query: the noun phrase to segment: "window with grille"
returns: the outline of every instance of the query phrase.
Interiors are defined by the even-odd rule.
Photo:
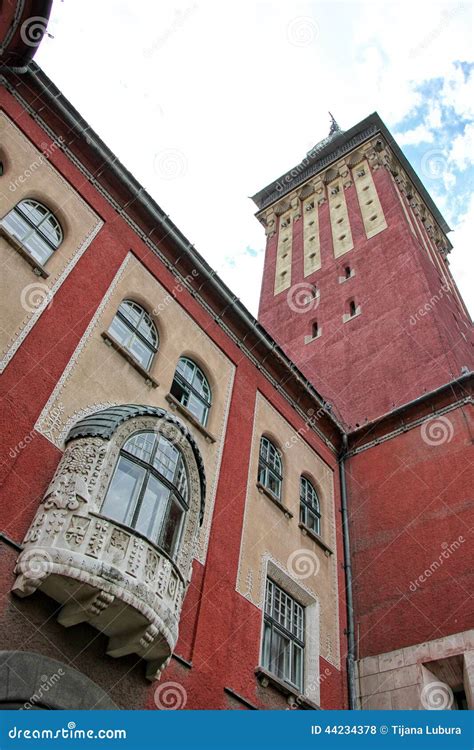
[[[264,626],[262,650],[262,663],[263,667],[280,679],[290,684],[302,692],[304,676],[305,618],[304,608],[275,583],[271,579],[267,579],[266,588],[264,614]]]
[[[7,230],[9,234],[18,239],[22,245],[35,260],[43,266],[63,241],[63,232],[59,223],[54,214],[47,207],[35,200],[26,199],[19,202],[1,221],[2,226]]]
[[[302,476],[300,479],[300,522],[319,535],[321,522],[320,505],[318,496],[315,488],[307,477]]]
[[[158,349],[159,341],[157,330],[149,314],[138,304],[130,300],[124,300],[120,305],[110,326],[108,332],[122,347],[126,349],[143,368],[147,370],[150,368],[153,358]]]
[[[108,517],[138,531],[172,557],[176,556],[188,503],[188,481],[185,463],[180,449],[160,434],[148,431],[138,433],[129,438],[123,445],[102,507],[102,513]]]
[[[178,363],[171,388],[171,394],[194,415],[199,422],[206,427],[211,403],[211,390],[208,382],[202,370],[190,359],[185,357],[181,357]]]
[[[262,437],[260,443],[259,467],[258,474],[258,479],[259,483],[273,494],[277,499],[281,499],[282,471],[282,465],[280,453],[274,444],[267,437]]]

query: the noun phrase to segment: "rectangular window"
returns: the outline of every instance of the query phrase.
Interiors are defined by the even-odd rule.
[[[280,679],[303,691],[304,630],[304,608],[271,580],[267,578],[264,615],[264,626],[262,652],[262,662],[264,667]]]

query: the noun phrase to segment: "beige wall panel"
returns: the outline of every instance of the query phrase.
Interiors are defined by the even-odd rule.
[[[292,239],[292,220],[291,211],[287,211],[279,217],[279,228],[275,274],[274,295],[278,294],[291,286]]]
[[[46,267],[48,278],[37,277],[30,265],[12,246],[6,239],[0,236],[0,260],[1,266],[0,293],[2,301],[2,325],[0,329],[0,372],[4,369],[40,316],[51,302],[56,292],[102,226],[102,222],[72,187],[45,158],[59,148],[59,143],[48,147],[45,137],[44,154],[36,148],[4,113],[0,111],[1,155],[5,166],[0,197],[0,218],[4,217],[19,201],[25,198],[33,198],[43,203],[55,213],[63,228],[64,240],[48,261]]]
[[[110,405],[133,403],[147,404],[172,410],[165,397],[169,393],[178,358],[184,354],[192,358],[203,368],[212,389],[212,402],[207,429],[216,438],[213,443],[183,416],[177,414],[194,436],[203,455],[207,481],[206,511],[201,533],[198,559],[204,562],[213,509],[235,369],[233,364],[140,262],[136,257],[129,253],[82,338],[37,422],[36,429],[62,450],[65,438],[72,425],[85,415]],[[160,383],[156,389],[147,384],[143,376],[123,358],[121,354],[106,344],[101,334],[107,330],[120,303],[125,298],[131,298],[143,305],[152,316],[159,332],[160,346],[149,373]],[[177,282],[175,292],[177,300],[182,292]]]
[[[337,577],[337,559],[334,502],[334,479],[332,470],[262,395],[257,393],[246,502],[236,590],[258,607],[262,608],[268,560],[303,589],[319,604],[320,615],[319,630],[319,654],[338,668],[340,664]],[[290,519],[266,496],[260,493],[256,486],[260,438],[265,433],[282,451],[284,477],[281,500],[294,516]],[[328,557],[320,546],[299,528],[299,479],[303,472],[312,478],[320,496],[322,520],[321,537],[334,552]]]
[[[371,238],[388,227],[384,215],[368,162],[364,159],[352,171],[361,213],[367,238]]]
[[[337,258],[349,251],[353,248],[353,242],[350,224],[345,197],[342,180],[339,178],[329,183],[327,188],[333,244],[334,256]]]
[[[304,259],[304,277],[308,276],[321,268],[321,254],[320,245],[319,226],[318,205],[314,194],[303,202],[303,237]]]

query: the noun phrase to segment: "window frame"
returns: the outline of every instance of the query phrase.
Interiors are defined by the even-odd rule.
[[[320,536],[321,534],[321,505],[318,492],[313,482],[306,475],[300,475],[300,522],[312,532]],[[310,514],[315,519],[317,527],[316,529],[309,525],[308,520],[308,516]],[[308,488],[310,488],[316,502],[313,503],[308,500]],[[303,492],[303,488],[305,488],[304,494]]]
[[[265,594],[263,606],[263,623],[261,653],[261,665],[277,679],[282,681],[303,694],[305,683],[306,608],[268,575],[267,576],[265,586]],[[288,641],[289,665],[288,674],[278,674],[274,669],[271,662],[272,648],[272,639],[275,633]],[[296,628],[289,629],[283,625],[275,615],[275,591],[279,592],[279,601],[284,601],[287,608],[290,604],[290,623],[294,624],[295,613],[299,613],[300,633],[300,638]],[[291,678],[296,676],[295,671],[294,657],[295,649],[299,649],[300,657],[300,681],[296,682]],[[267,647],[267,632],[270,632],[270,641]],[[266,660],[266,648],[270,658]],[[271,601],[269,608],[269,598]]]
[[[200,366],[192,359],[186,356],[181,356],[178,361],[173,377],[170,390],[171,395],[186,409],[191,413],[196,420],[200,423],[202,427],[207,427],[210,412],[212,404],[212,391],[208,379]],[[179,397],[173,391],[173,387],[176,381],[181,387],[183,392],[187,392],[188,397],[192,394],[205,408],[203,420],[199,419],[189,407],[187,404],[183,403]],[[192,385],[197,373],[200,373],[207,387],[209,395],[208,400]],[[192,382],[189,382],[177,368],[182,361],[193,368]]]
[[[64,240],[64,233],[61,224],[53,211],[44,204],[33,198],[23,198],[9,210],[1,220],[0,223],[9,234],[17,240],[32,259],[43,266],[48,262],[54,253],[61,245]],[[50,252],[46,258],[39,257],[32,247],[29,241],[31,237],[36,237],[47,246]],[[26,235],[20,237],[9,222],[8,219],[12,215],[20,218],[22,222],[30,228]],[[33,220],[30,213],[21,207],[25,204],[30,204],[35,208],[40,207],[45,213],[38,223]],[[49,234],[41,228],[50,221],[58,235],[58,243],[54,242]]]
[[[149,372],[152,366],[155,357],[159,349],[160,341],[158,330],[151,316],[145,308],[139,303],[134,300],[125,297],[120,303],[108,328],[107,333],[114,338],[121,347],[123,347],[145,371]],[[138,359],[132,350],[130,345],[133,341],[137,337],[149,352],[149,358],[146,364]],[[128,330],[130,334],[127,345],[120,341],[112,330],[113,324],[117,318]],[[127,317],[121,309],[124,304],[128,304],[135,308],[140,310],[140,316],[138,322],[135,324]],[[139,329],[140,326],[144,319],[147,319],[154,332],[156,339],[156,343],[152,343]]]
[[[259,448],[258,473],[258,482],[261,486],[281,503],[282,499],[283,469],[283,465],[281,453],[273,441],[265,435],[262,435],[260,439]],[[262,445],[266,445],[268,449],[273,448],[278,459],[279,469],[278,473],[273,464],[269,463],[268,456],[269,450],[267,450],[267,456],[262,455]],[[270,475],[277,481],[278,491],[277,495],[271,488],[268,479]],[[264,481],[262,481],[262,470],[264,474]]]
[[[190,507],[189,498],[190,482],[187,464],[183,452],[173,442],[157,431],[148,429],[140,429],[128,436],[121,446],[102,501],[100,512],[107,518],[114,522],[118,523],[145,538],[172,560],[176,560],[180,546],[186,521],[186,515]],[[108,512],[104,508],[118,468],[122,458],[144,470],[144,474],[129,523],[114,517]],[[139,519],[142,506],[149,482],[150,476],[154,478],[170,491],[160,528],[154,539],[138,529],[136,525]],[[153,463],[158,451],[160,438],[164,439],[177,450],[181,458],[186,480],[186,498],[182,493],[177,485],[167,478]],[[163,536],[172,507],[174,496],[183,510],[179,533],[176,539],[172,550],[167,550],[163,545]],[[156,439],[148,461],[143,459],[127,450],[125,446],[136,437],[143,434],[154,435]]]

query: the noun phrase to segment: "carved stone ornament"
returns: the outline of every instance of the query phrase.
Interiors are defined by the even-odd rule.
[[[147,678],[157,679],[170,657],[176,644],[182,603],[191,574],[192,562],[201,516],[201,476],[196,457],[197,446],[181,433],[179,445],[187,467],[190,499],[180,546],[175,560],[171,560],[160,548],[137,533],[101,515],[101,507],[122,446],[131,435],[142,430],[164,431],[167,427],[179,432],[176,417],[170,419],[145,416],[126,419],[108,439],[95,436],[72,439],[67,443],[62,459],[24,540],[24,548],[17,561],[13,592],[23,598],[39,589],[63,605],[57,621],[66,627],[86,621],[110,637],[107,654],[117,657],[134,652],[147,661]]]

